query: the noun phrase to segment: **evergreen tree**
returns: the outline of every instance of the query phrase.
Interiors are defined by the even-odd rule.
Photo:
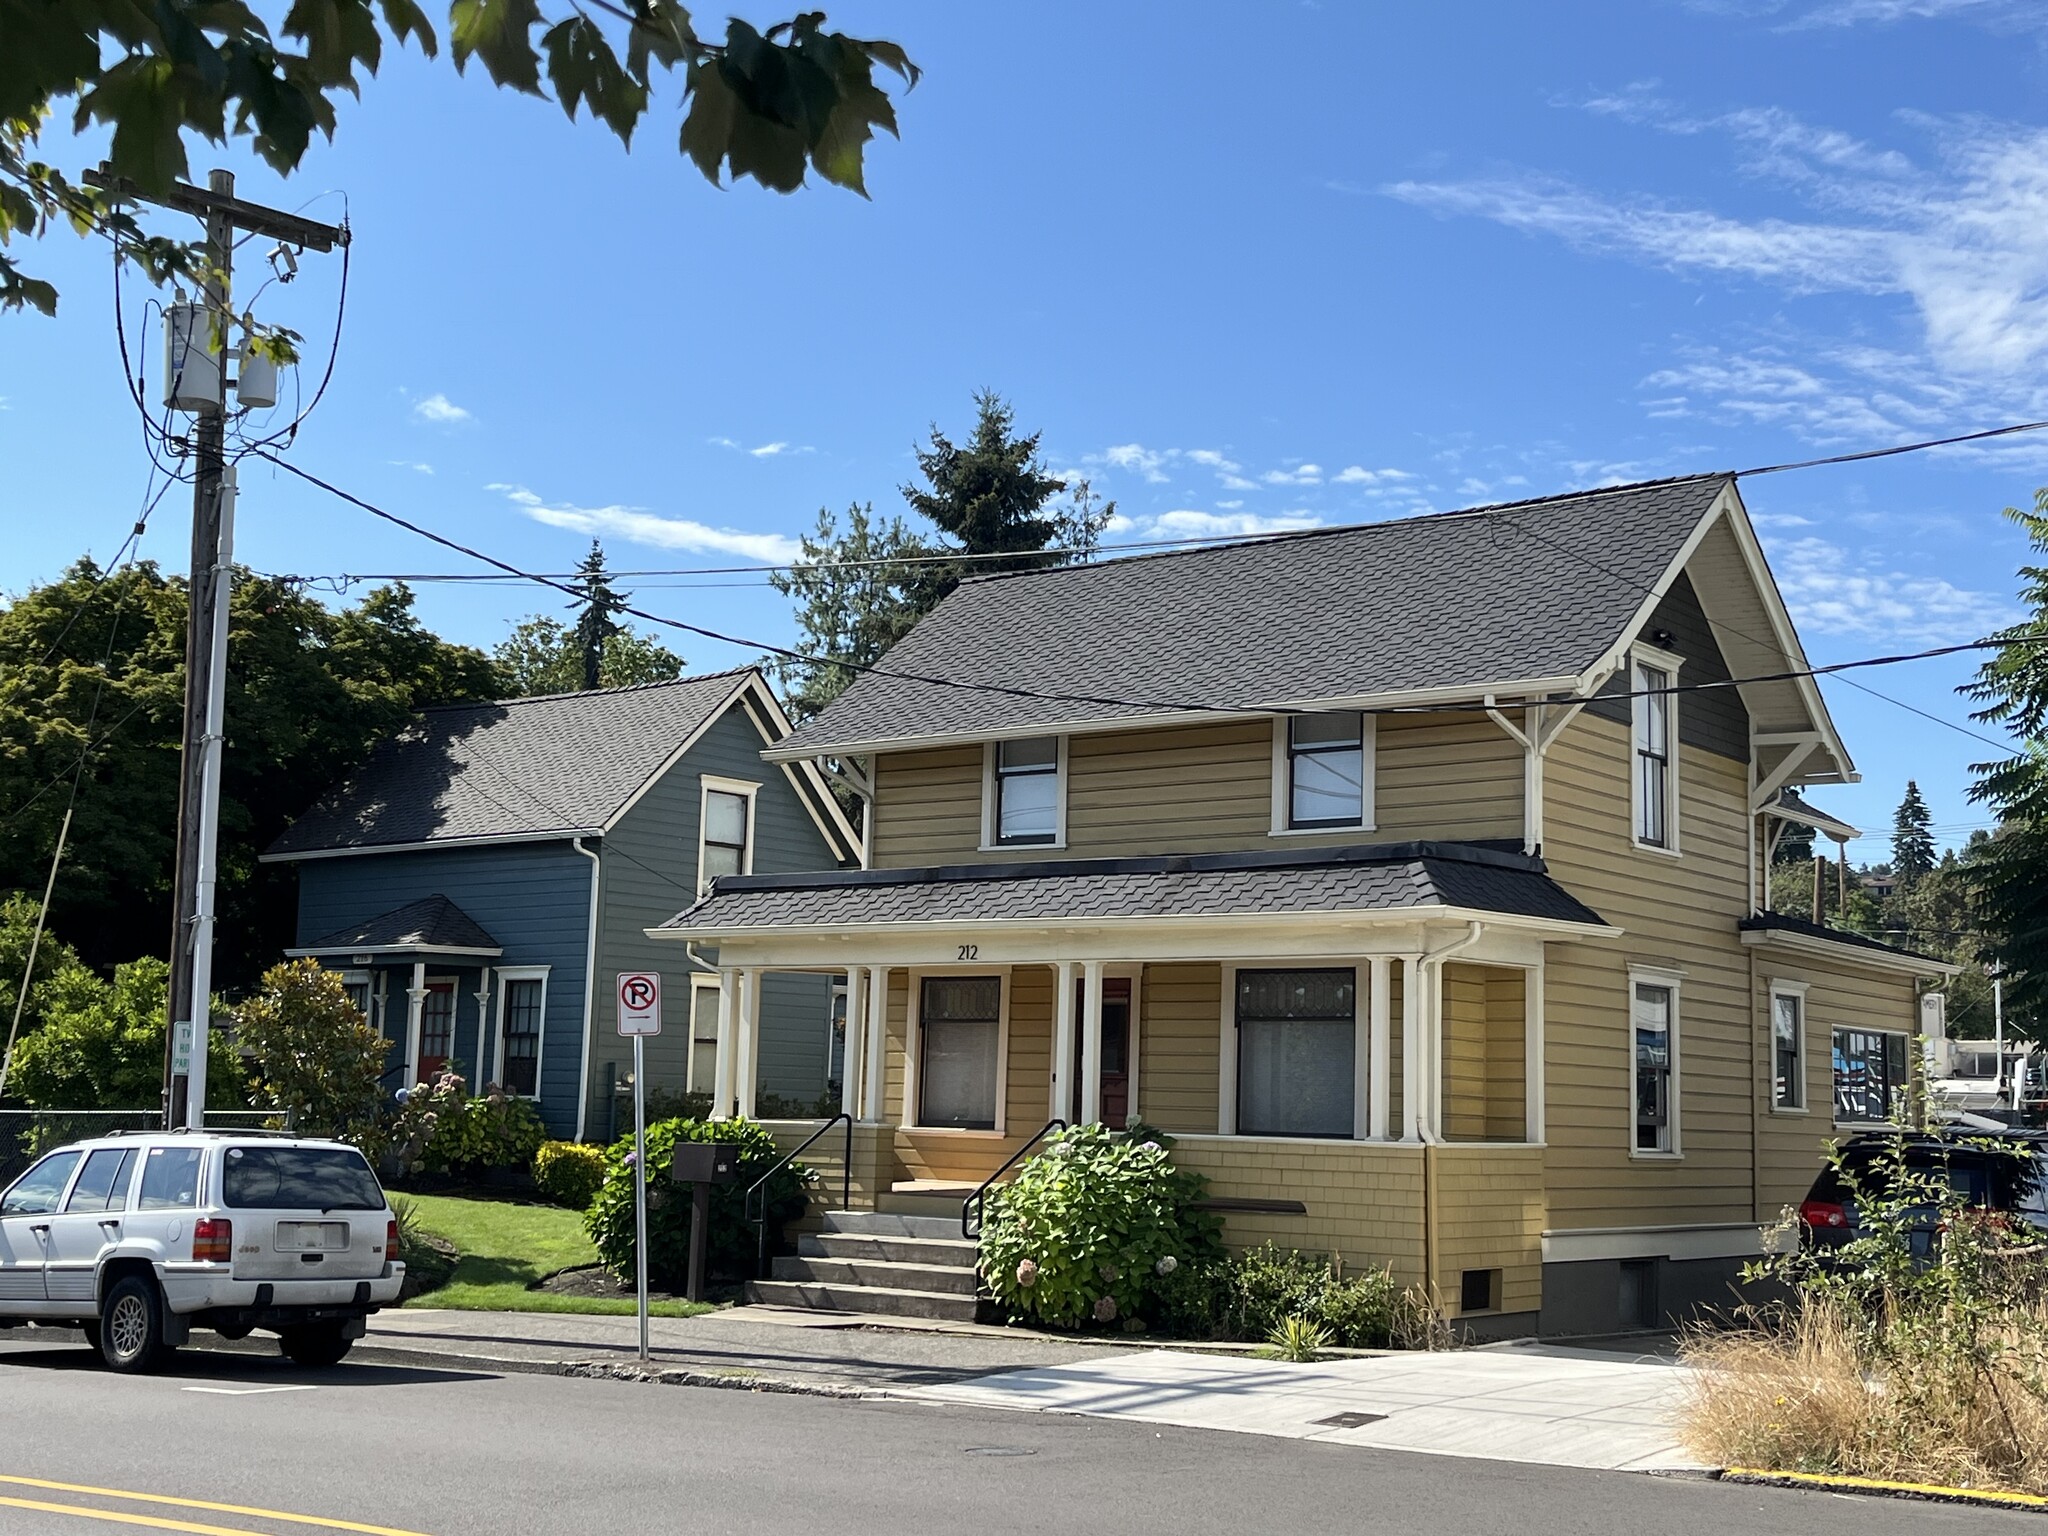
[[[575,627],[575,633],[581,659],[582,688],[594,691],[601,686],[603,653],[607,642],[621,631],[615,616],[624,606],[624,600],[614,592],[607,577],[601,544],[593,539],[590,553],[578,566],[578,582],[584,593]]]
[[[1974,766],[1977,776],[1969,797],[1997,812],[2000,830],[1971,852],[1979,917],[1992,955],[2007,968],[2007,998],[2021,1014],[2048,1006],[2048,565],[2034,564],[2021,567],[2022,595],[2030,616],[1993,637],[2002,643],[1965,691],[1984,705],[1974,718],[2003,726],[2023,742],[2016,756]],[[2033,551],[2048,554],[2048,490],[2038,491],[2032,513],[2008,508],[2005,515],[2026,530]]]
[[[846,531],[822,509],[814,536],[804,538],[801,563],[770,578],[778,591],[795,599],[801,650],[829,662],[781,661],[776,669],[791,711],[801,719],[823,708],[966,577],[1040,568],[1092,557],[1116,507],[1099,501],[1086,479],[1071,481],[1049,472],[1039,458],[1040,434],[1018,435],[1012,407],[993,390],[975,394],[976,422],[966,441],[957,444],[934,424],[927,446],[915,450],[922,481],[900,488],[911,511],[937,531],[929,536],[897,517],[878,523],[870,506],[849,508]]]
[[[1935,867],[1936,847],[1930,831],[1931,815],[1915,781],[1909,779],[1904,797],[1896,812],[1891,846],[1893,871],[1900,885],[1909,888],[1920,878]]]

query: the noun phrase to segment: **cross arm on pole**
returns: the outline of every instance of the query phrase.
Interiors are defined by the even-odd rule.
[[[213,214],[224,215],[236,228],[323,253],[350,242],[348,229],[329,225],[182,182],[176,183],[163,195],[148,193],[134,183],[101,170],[89,170],[84,173],[86,183],[126,201],[148,201],[204,219]]]

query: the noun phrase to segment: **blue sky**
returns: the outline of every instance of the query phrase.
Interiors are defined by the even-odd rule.
[[[1109,4],[835,7],[834,25],[903,42],[928,73],[901,103],[903,139],[873,146],[868,201],[822,186],[791,197],[709,187],[674,151],[675,103],[657,109],[630,155],[601,129],[412,55],[394,58],[289,183],[227,151],[244,195],[332,219],[346,206],[357,236],[335,380],[292,460],[388,507],[529,566],[566,570],[597,532],[619,568],[742,564],[785,552],[821,508],[868,500],[891,512],[928,423],[964,429],[977,386],[1007,394],[1055,467],[1084,472],[1121,507],[1120,538],[1347,522],[1691,470],[1756,465],[2048,415],[2048,24],[2005,0],[1708,0],[1565,5]],[[2048,438],[1767,478],[1744,489],[1816,662],[1971,639],[2011,617],[2023,542],[1997,514],[2048,482]],[[119,544],[144,493],[147,465],[121,378],[105,249],[63,236],[27,254],[64,292],[59,319],[0,319],[1,588],[13,591]],[[1866,781],[1821,798],[1879,832],[1911,775],[1952,838],[1984,820],[1962,792],[1988,744],[1835,682],[1826,690]],[[246,468],[238,554],[260,570],[325,575],[464,569],[461,562],[271,471]],[[750,637],[789,638],[784,601],[750,577],[638,582],[645,606]],[[445,634],[486,646],[551,598],[510,588],[425,586],[420,609]],[[263,295],[262,318],[301,329],[320,360],[333,333],[339,262],[309,255],[298,283]],[[1966,659],[1860,673],[1862,681],[1947,722],[1967,725]],[[177,494],[153,518],[144,553],[182,565],[190,505]],[[747,653],[705,642],[682,645],[694,666],[730,665]],[[130,282],[130,337],[149,330]]]

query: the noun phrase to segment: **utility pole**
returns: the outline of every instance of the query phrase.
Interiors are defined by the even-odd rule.
[[[126,201],[146,201],[199,217],[206,227],[206,264],[202,323],[194,328],[194,344],[215,352],[214,398],[197,409],[192,439],[194,506],[190,566],[181,764],[164,1077],[165,1127],[203,1125],[209,1012],[226,652],[232,554],[232,475],[225,463],[232,257],[238,231],[324,252],[348,241],[347,230],[237,199],[232,172],[213,170],[206,189],[178,183],[160,197],[102,172],[87,172],[87,182]]]

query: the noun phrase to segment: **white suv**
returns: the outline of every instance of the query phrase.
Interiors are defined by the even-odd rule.
[[[366,1332],[366,1316],[398,1298],[404,1276],[396,1221],[371,1167],[355,1148],[336,1142],[205,1132],[122,1135],[82,1142],[48,1153],[0,1195],[0,1328],[30,1320],[78,1324],[114,1370],[147,1371],[199,1325],[236,1340],[259,1328],[279,1333],[285,1355],[304,1365],[332,1365]]]

